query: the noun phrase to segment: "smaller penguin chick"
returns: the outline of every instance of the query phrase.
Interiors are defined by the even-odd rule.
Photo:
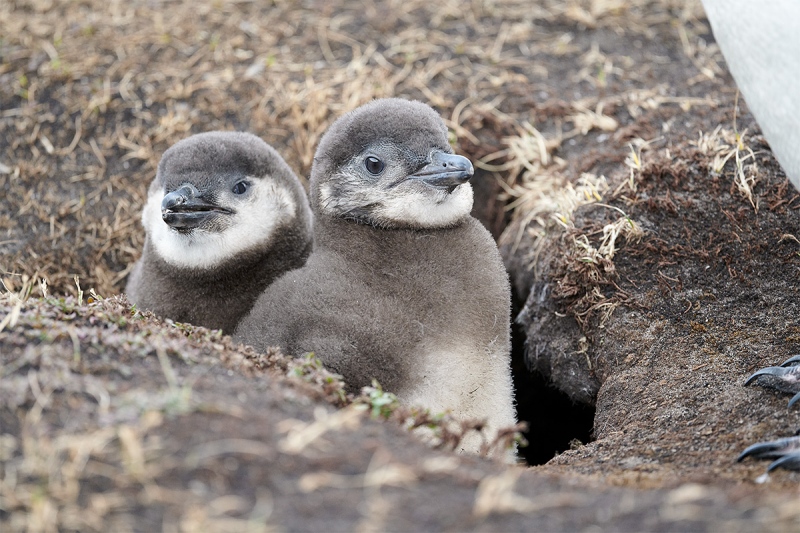
[[[146,235],[142,257],[133,267],[126,289],[131,302],[162,317],[232,333],[241,318],[247,313],[258,296],[272,281],[285,272],[302,266],[311,251],[313,240],[311,211],[302,185],[287,164],[274,149],[252,134],[240,132],[209,132],[192,136],[177,143],[164,153],[149,189],[147,202],[141,215]]]

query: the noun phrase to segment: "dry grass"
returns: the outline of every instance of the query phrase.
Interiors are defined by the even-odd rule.
[[[700,132],[697,141],[693,144],[701,154],[712,159],[710,166],[712,174],[719,175],[724,173],[726,164],[732,160],[734,165],[733,172],[733,182],[739,192],[750,204],[756,213],[758,212],[758,202],[753,193],[753,188],[757,182],[758,168],[754,151],[745,143],[747,131],[738,132],[734,123],[733,130],[726,129],[720,125],[709,133]]]
[[[577,92],[575,99],[562,94],[558,114],[545,114],[541,122],[515,121],[515,134],[502,138],[503,148],[484,157],[477,165],[496,173],[512,221],[498,241],[513,256],[525,255],[522,262],[533,280],[551,279],[557,283],[552,295],[570,301],[567,310],[584,329],[594,315],[602,326],[627,295],[616,286],[614,256],[620,246],[638,244],[644,234],[641,226],[619,207],[601,204],[624,204],[636,201],[637,183],[647,165],[645,158],[674,126],[665,116],[718,107],[718,102],[692,87],[712,82],[724,74],[721,55],[716,45],[707,43],[702,35],[710,32],[697,2],[649,4],[643,14],[644,5],[610,1],[568,2],[562,16],[588,28],[613,28],[630,40],[654,38],[667,22],[690,68],[667,75],[663,66],[677,60],[652,53],[640,58],[594,41],[589,47],[575,47],[575,39],[561,39],[561,49],[577,58],[579,68],[570,72],[572,84],[592,87],[592,91]],[[601,226],[574,227],[574,211],[590,203],[620,214]],[[610,178],[595,170],[596,166],[580,164],[580,156],[596,148],[609,160],[620,161]],[[546,249],[562,233],[565,237],[563,249],[556,254],[555,262],[540,260]],[[739,171],[737,181],[744,195],[751,178],[745,176]],[[663,81],[676,74],[681,76],[679,84]],[[626,180],[618,170],[624,165],[628,167]],[[650,129],[651,133],[643,139],[641,130]]]
[[[500,138],[530,120],[528,113],[515,110],[516,87],[540,82],[550,75],[549,63],[539,57],[566,58],[580,53],[570,32],[548,29],[551,24],[576,24],[590,28],[623,28],[631,35],[649,36],[653,25],[679,19],[690,43],[700,29],[698,1],[561,1],[445,2],[434,5],[420,0],[340,5],[286,2],[268,6],[247,2],[104,2],[62,3],[45,0],[17,0],[0,5],[0,81],[0,185],[7,195],[0,214],[0,269],[5,275],[44,275],[56,293],[70,293],[75,274],[101,294],[117,294],[141,247],[142,233],[138,220],[147,184],[164,149],[191,133],[215,129],[242,129],[255,132],[277,147],[300,176],[308,176],[316,142],[334,117],[372,98],[397,95],[422,99],[439,108],[453,131],[455,143],[471,155],[480,156],[501,150]],[[614,119],[603,114],[603,106],[577,101],[570,121],[576,130],[613,129]],[[596,63],[607,63],[597,52],[584,60],[592,78]],[[603,75],[606,86],[620,69],[613,65]],[[575,72],[576,81],[587,72]]]
[[[232,494],[210,502],[189,489],[167,489],[161,477],[165,470],[194,468],[217,455],[228,453],[263,453],[259,443],[233,439],[178,453],[170,449],[169,437],[164,440],[165,425],[178,416],[201,413],[240,417],[243,411],[212,392],[194,396],[192,383],[201,376],[187,377],[186,365],[203,367],[205,373],[223,367],[245,375],[269,377],[308,392],[314,386],[315,395],[335,403],[343,402],[343,384],[325,371],[274,352],[259,355],[214,332],[182,324],[169,325],[132,309],[123,298],[99,299],[81,303],[75,298],[31,297],[32,282],[28,281],[16,292],[0,292],[0,311],[12,331],[4,336],[5,361],[1,368],[3,405],[20,415],[17,427],[4,427],[0,439],[0,505],[5,523],[12,531],[132,531],[139,528],[137,515],[143,507],[174,509],[175,525],[184,531],[269,531],[269,495],[260,495],[255,504]],[[140,374],[146,368],[134,360],[156,358],[150,376]],[[118,389],[132,373],[142,386]],[[68,407],[72,413],[67,424],[58,420],[59,410]],[[108,379],[109,373],[123,375],[123,382]]]
[[[152,432],[163,425],[166,417],[200,408],[199,404],[183,393],[192,389],[189,383],[179,387],[165,354],[199,362],[209,360],[200,347],[208,338],[208,331],[195,335],[191,351],[186,351],[185,330],[164,329],[153,335],[154,320],[130,314],[130,308],[113,299],[81,304],[74,298],[59,299],[30,297],[31,282],[26,282],[20,291],[0,293],[0,310],[15,318],[8,323],[14,330],[3,340],[9,356],[2,367],[4,407],[15,408],[20,415],[18,431],[5,427],[2,437],[3,480],[0,484],[0,507],[6,515],[8,527],[15,531],[100,530],[109,529],[127,531],[135,529],[136,519],[129,513],[139,504],[130,492],[139,486],[157,488],[153,480],[174,457],[165,462],[159,454],[160,447]],[[88,325],[94,323],[103,324],[104,353],[157,352],[165,373],[164,387],[149,394],[115,392],[97,371],[101,359],[91,338],[99,334]],[[66,397],[76,410],[71,424],[58,424],[52,419]],[[82,415],[79,398],[89,398],[96,407],[96,416],[112,422],[96,425]],[[243,352],[226,358],[227,363],[241,371],[255,371]],[[82,494],[88,485],[98,484],[107,488],[86,499]],[[26,344],[32,341],[31,335],[46,343],[47,350]],[[121,360],[111,364],[124,374],[126,366]],[[212,334],[210,338],[229,346],[230,342]],[[60,345],[71,347],[62,351]],[[154,493],[154,501],[161,499]]]

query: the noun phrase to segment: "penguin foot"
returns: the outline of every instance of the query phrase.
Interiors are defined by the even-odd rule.
[[[759,443],[750,446],[741,453],[737,459],[737,463],[750,456],[758,459],[776,459],[767,468],[768,473],[778,468],[782,468],[790,470],[800,471],[800,435],[796,435],[792,437],[783,438],[772,441]]]
[[[796,355],[783,362],[780,366],[768,367],[759,370],[750,376],[745,382],[746,386],[754,382],[759,385],[774,389],[782,392],[795,394],[789,402],[789,408],[800,400],[800,355]]]

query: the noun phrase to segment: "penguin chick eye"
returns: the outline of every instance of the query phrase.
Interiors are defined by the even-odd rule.
[[[236,183],[232,189],[232,193],[239,195],[244,194],[247,190],[248,186],[246,182],[242,181]]]
[[[370,174],[376,175],[380,174],[384,168],[384,163],[376,157],[372,156],[368,156],[365,160],[365,167]]]

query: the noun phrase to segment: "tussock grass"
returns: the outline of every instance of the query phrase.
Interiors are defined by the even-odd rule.
[[[753,192],[758,176],[758,166],[755,153],[746,142],[747,136],[747,130],[738,132],[734,118],[733,130],[719,126],[709,133],[700,132],[697,139],[693,144],[701,154],[712,159],[710,169],[713,174],[718,175],[724,174],[726,164],[732,160],[734,164],[733,172],[733,182],[739,192],[750,204],[756,213],[758,212],[758,201]]]
[[[633,36],[649,36],[653,25],[679,20],[691,45],[702,28],[697,0],[563,1],[440,2],[435,5],[421,0],[351,5],[229,2],[111,3],[92,0],[78,4],[33,0],[20,0],[0,5],[0,24],[4,28],[0,49],[0,186],[7,193],[0,214],[0,272],[46,276],[53,291],[67,294],[75,274],[101,294],[118,294],[143,242],[139,219],[147,185],[165,148],[190,134],[215,129],[249,129],[275,145],[302,178],[308,176],[316,143],[333,118],[375,97],[398,96],[423,99],[438,108],[447,120],[457,148],[477,158],[505,149],[501,138],[533,121],[513,103],[522,87],[548,79],[551,58],[569,59],[581,53],[570,31],[549,29],[554,23],[589,28],[617,28]],[[580,133],[599,128],[611,132],[614,118],[597,102],[577,102],[569,121]],[[599,49],[587,58],[588,77],[596,79],[595,64],[606,64]],[[621,72],[616,64],[605,72],[605,83]],[[515,157],[509,152],[491,163],[502,166]]]

